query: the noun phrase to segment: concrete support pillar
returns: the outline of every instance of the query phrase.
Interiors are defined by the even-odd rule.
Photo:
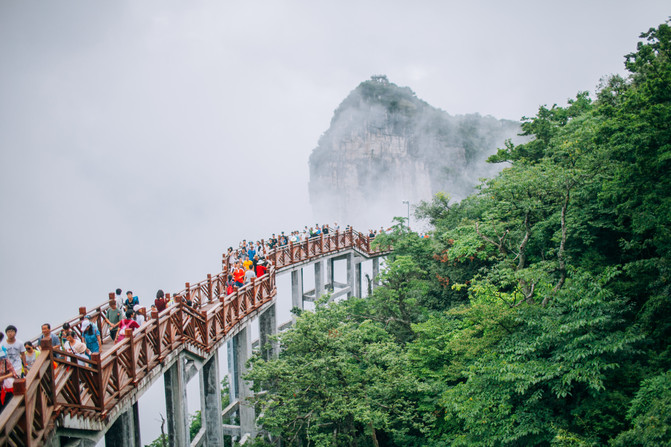
[[[235,347],[235,340],[232,338],[227,341],[227,354],[228,366],[229,388],[229,392],[230,402],[234,402],[237,398],[238,394],[238,387],[236,381],[237,374],[236,371],[236,365],[237,363],[235,357],[236,350]]]
[[[249,383],[242,378],[247,372],[247,362],[252,354],[251,329],[245,325],[234,337],[235,341],[237,370],[236,375],[236,381],[239,393],[238,396],[240,404],[239,408],[241,436],[244,437],[245,434],[250,434],[253,439],[256,435],[255,410],[249,401],[253,394]]]
[[[141,447],[141,443],[139,421],[139,414],[138,403],[136,402],[129,408],[120,414],[110,428],[105,434],[105,447]]]
[[[219,369],[219,356],[217,350],[208,362],[204,364],[200,372],[201,404],[201,419],[205,432],[205,438],[204,445],[218,447],[223,447],[223,434],[221,414],[222,414],[221,397],[221,385]]]
[[[292,296],[292,308],[297,307],[295,308],[303,309],[303,293],[302,268],[291,272]]]
[[[380,269],[379,262],[379,258],[374,258],[372,261],[372,272],[373,276],[372,283],[372,289],[374,289],[379,286],[380,282],[379,281],[379,273]]]
[[[357,297],[362,297],[362,270],[360,262],[355,262],[354,285],[354,289],[353,294]]]
[[[324,294],[324,284],[322,266],[322,261],[318,261],[314,263],[315,290],[315,302],[319,298]]]
[[[270,338],[277,333],[277,327],[275,303],[272,303],[259,317],[259,337],[261,352],[264,359],[269,360],[276,358],[279,352],[277,342]]]
[[[328,286],[330,291],[332,292],[335,290],[334,279],[334,273],[333,275],[334,267],[334,258],[328,258],[326,261],[326,283]]]
[[[356,279],[356,271],[354,253],[350,253],[346,258],[347,264],[347,283],[350,289],[347,295],[348,298],[356,295],[357,286]]]
[[[189,421],[187,401],[186,386],[185,361],[181,353],[177,360],[164,374],[164,380],[167,418],[169,445],[171,447],[180,447],[190,445]]]

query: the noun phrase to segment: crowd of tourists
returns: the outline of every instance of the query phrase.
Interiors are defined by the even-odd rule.
[[[6,326],[4,333],[0,331],[0,411],[8,404],[12,397],[14,380],[25,377],[33,366],[40,353],[40,344],[43,339],[50,340],[52,346],[74,356],[79,364],[86,365],[86,361],[95,353],[100,353],[103,346],[103,336],[99,328],[104,320],[109,330],[109,339],[115,344],[124,339],[127,329],[134,330],[139,328],[154,310],[159,313],[174,304],[174,299],[159,289],[148,312],[146,306],[141,305],[139,297],[131,291],[127,291],[124,298],[121,288],[117,288],[105,312],[100,315],[100,319],[97,323],[91,320],[91,316],[82,316],[74,328],[66,321],[58,334],[53,333],[50,323],[44,323],[41,327],[41,334],[34,345],[31,341],[24,342],[17,338],[18,329],[13,325]],[[238,288],[266,274],[269,264],[267,254],[276,247],[284,247],[290,243],[295,244],[317,237],[340,231],[339,224],[331,225],[318,225],[285,233],[273,234],[266,240],[249,241],[243,240],[236,249],[229,247],[224,258],[224,267],[227,272],[226,293],[231,294]],[[385,232],[383,228],[379,230],[369,230],[369,238]],[[350,231],[349,224],[344,231]],[[193,304],[187,301],[187,305]]]

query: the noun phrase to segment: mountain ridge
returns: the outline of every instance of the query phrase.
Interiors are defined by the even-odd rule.
[[[485,160],[509,139],[519,141],[520,123],[477,114],[451,115],[421,99],[408,87],[400,87],[392,83],[383,75],[376,75],[359,84],[341,103],[335,110],[328,129],[323,133],[309,158],[310,174],[309,192],[315,218],[325,221],[339,220],[362,226],[398,215],[405,215],[401,204],[405,199],[413,203],[430,199],[432,195],[440,191],[446,192],[455,200],[460,200],[472,192],[480,178],[495,175],[503,166],[487,164]]]

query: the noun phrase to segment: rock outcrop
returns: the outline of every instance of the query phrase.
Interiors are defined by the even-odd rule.
[[[401,87],[389,82],[385,76],[374,76],[368,81],[363,82],[343,101],[335,112],[329,128],[321,137],[309,160],[310,172],[309,192],[315,218],[322,222],[338,221],[360,227],[389,222],[393,216],[405,216],[407,211],[404,201],[415,204],[422,200],[429,200],[438,191],[446,192],[456,201],[472,193],[479,178],[494,175],[501,166],[488,164],[484,161],[509,139],[518,140],[519,123],[476,114],[452,116],[421,101],[408,87]]]

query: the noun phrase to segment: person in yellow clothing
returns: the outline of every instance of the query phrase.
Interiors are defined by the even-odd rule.
[[[37,349],[36,350],[31,341],[24,342],[25,352],[24,374],[27,375],[30,369],[37,359],[41,351]]]

